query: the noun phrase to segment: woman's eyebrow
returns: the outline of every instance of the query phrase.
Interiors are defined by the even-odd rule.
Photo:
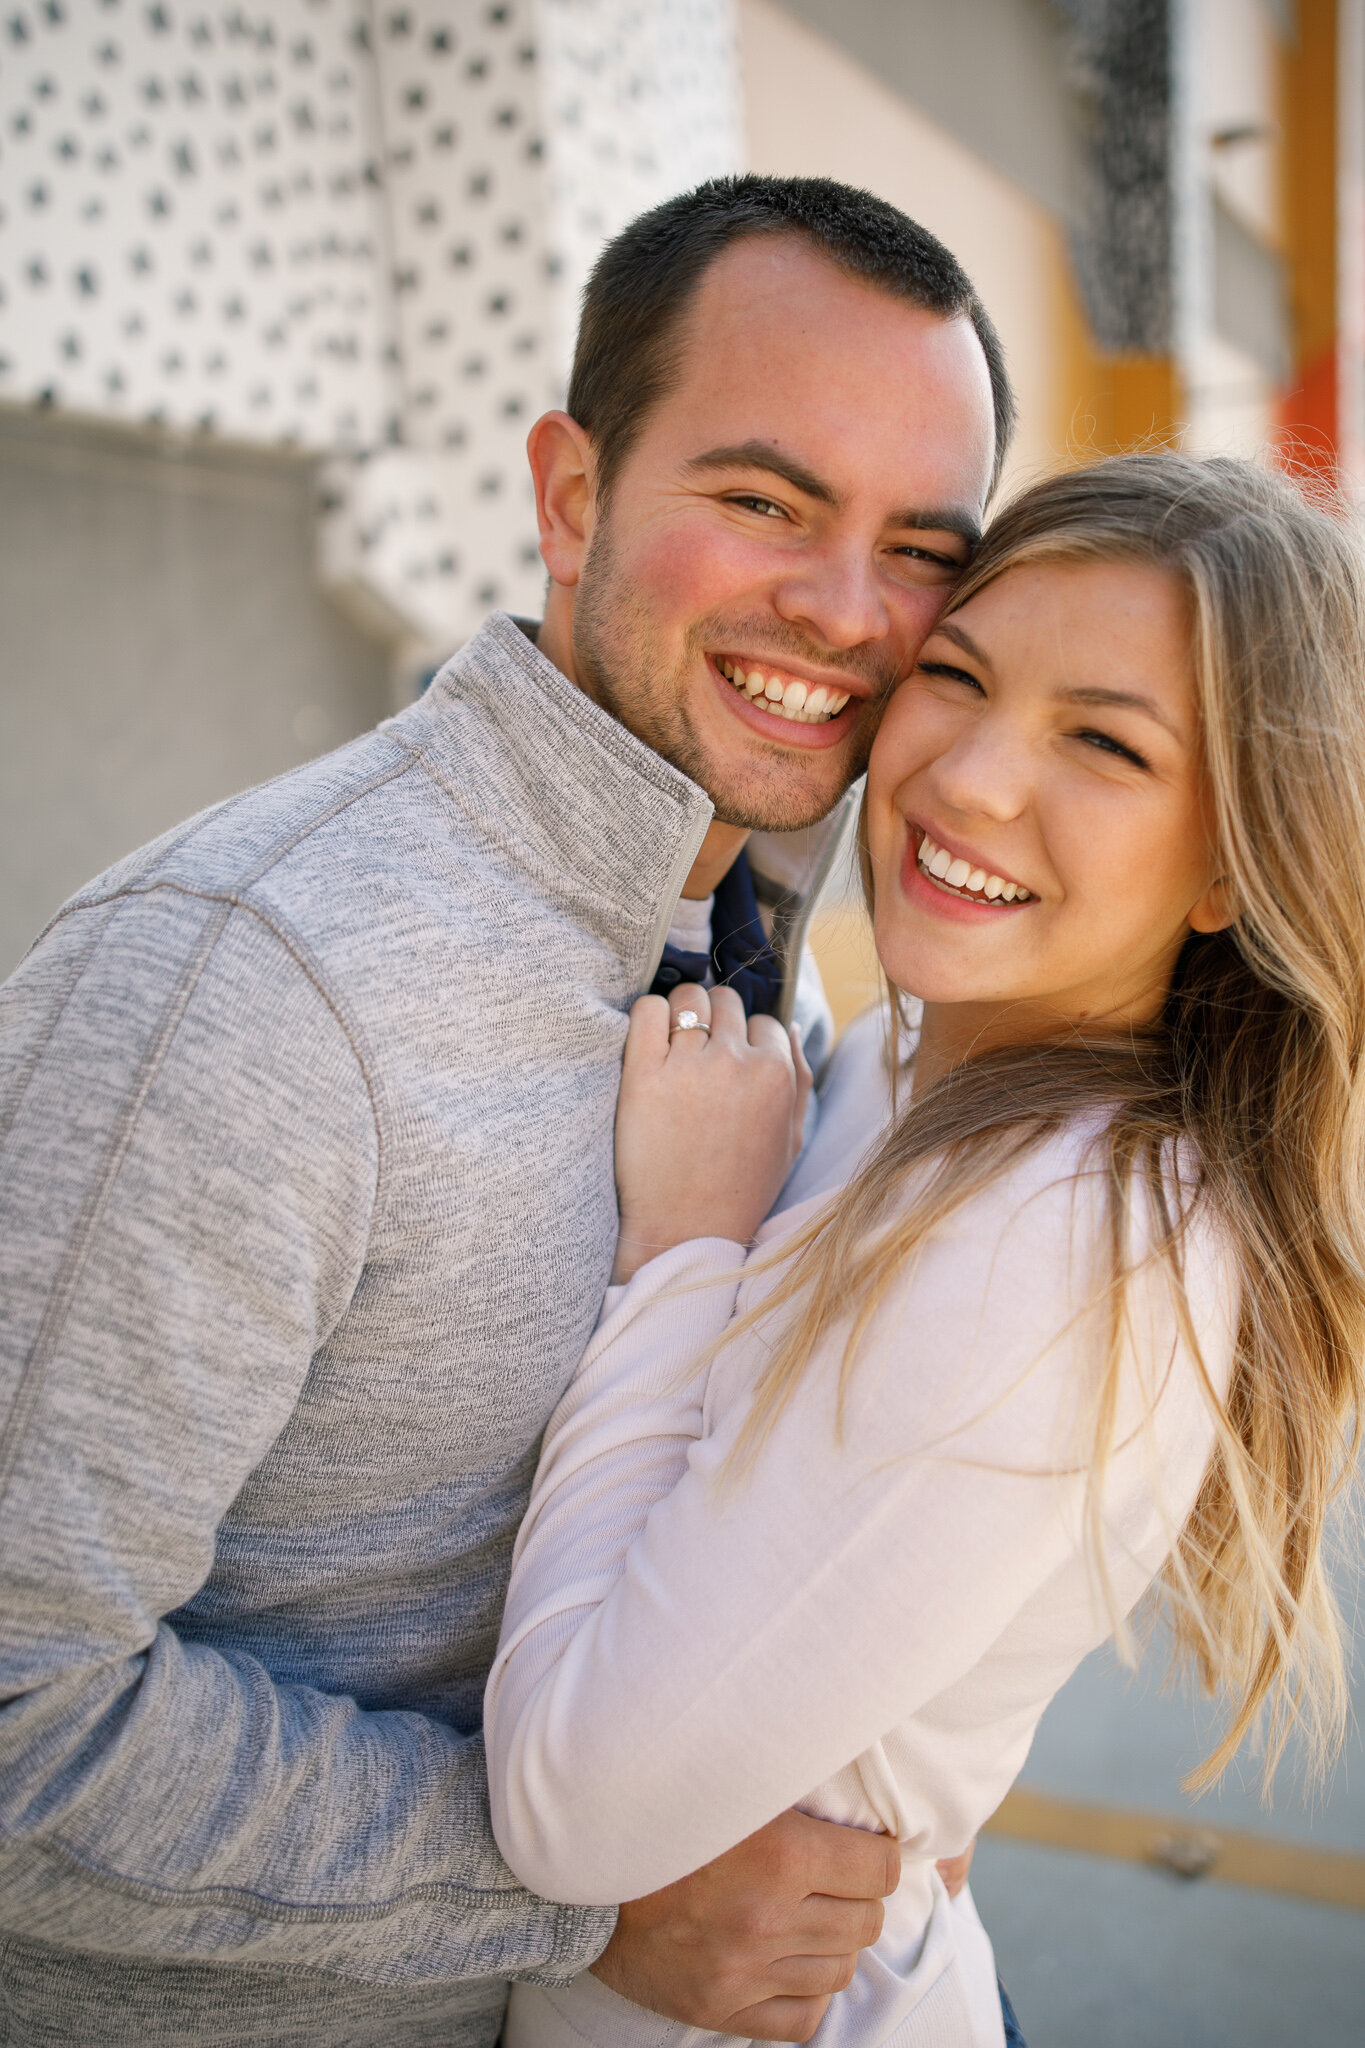
[[[993,672],[993,664],[988,656],[962,627],[950,619],[940,619],[933,628],[929,637],[942,636],[960,647],[983,667]]]
[[[1077,686],[1060,689],[1054,694],[1060,699],[1073,704],[1133,710],[1151,719],[1183,745],[1185,736],[1155,700],[1138,692],[1095,686]],[[993,665],[988,655],[953,618],[937,621],[929,637],[942,636],[960,647],[984,668],[993,672]]]
[[[1155,700],[1140,693],[1095,686],[1082,686],[1058,691],[1057,695],[1066,701],[1086,705],[1134,710],[1156,722],[1174,738],[1183,743],[1184,736]]]

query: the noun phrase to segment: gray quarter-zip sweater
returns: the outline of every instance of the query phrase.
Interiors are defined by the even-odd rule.
[[[615,1244],[612,1124],[628,1004],[651,976],[675,900],[712,813],[704,794],[571,686],[511,620],[498,614],[414,707],[342,751],[218,807],[125,861],[71,901],[0,994],[0,2034],[5,2044],[272,2044],[272,2048],[491,2048],[510,1976],[567,1980],[602,1950],[613,1915],[550,1905],[525,1892],[500,1860],[489,1829],[479,1718],[511,1553],[543,1426],[594,1325]],[[778,847],[772,888],[790,940],[825,833]]]

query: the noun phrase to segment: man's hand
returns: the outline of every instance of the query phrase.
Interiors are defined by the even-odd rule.
[[[832,1995],[851,1983],[860,1950],[876,1941],[883,1925],[883,1899],[896,1889],[902,1875],[899,1845],[887,1837],[810,1818],[791,1810],[713,1862],[662,1891],[622,1906],[613,1938],[591,1970],[622,1997],[686,2024],[751,2039],[805,2043],[817,2029]]]

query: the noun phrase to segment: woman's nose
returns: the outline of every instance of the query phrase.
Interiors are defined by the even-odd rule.
[[[934,763],[933,778],[940,798],[961,814],[973,813],[1001,820],[1016,818],[1026,806],[1031,758],[1025,737],[988,711],[968,724]]]

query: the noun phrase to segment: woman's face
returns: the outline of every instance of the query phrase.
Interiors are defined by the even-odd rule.
[[[1143,1022],[1159,1011],[1181,945],[1191,928],[1211,931],[1228,922],[1213,872],[1194,698],[1188,603],[1179,581],[1164,571],[1124,562],[1066,562],[1013,568],[939,623],[889,708],[870,756],[867,829],[875,884],[875,932],[881,960],[893,984],[931,1004],[966,1004],[995,1013],[1007,1039],[1064,1024]]]

